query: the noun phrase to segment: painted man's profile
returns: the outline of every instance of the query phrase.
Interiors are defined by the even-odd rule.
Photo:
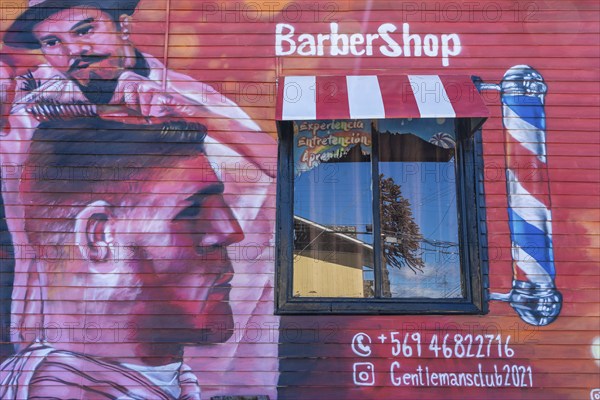
[[[129,398],[200,399],[199,380],[184,362],[184,347],[201,345],[203,356],[217,360],[214,344],[229,340],[237,323],[248,321],[259,308],[248,301],[238,301],[234,311],[231,295],[237,270],[229,255],[230,247],[243,241],[247,228],[270,200],[271,183],[228,182],[224,173],[233,158],[269,177],[269,168],[262,164],[275,143],[242,108],[208,84],[167,68],[164,61],[140,50],[132,38],[135,25],[131,22],[141,0],[31,0],[3,34],[3,47],[39,51],[46,61],[11,80],[14,91],[8,113],[3,116],[0,149],[4,163],[24,166],[22,170],[2,175],[2,194],[8,228],[13,243],[29,249],[15,257],[11,312],[11,336],[17,353],[2,363],[1,399],[53,396],[59,398]],[[263,276],[236,279],[259,291],[255,298],[271,300],[272,287]],[[260,246],[268,246],[273,231],[265,218],[264,236]],[[89,337],[74,339],[70,327],[84,328]],[[238,344],[223,348],[231,360]],[[276,383],[276,367],[269,378]],[[235,369],[230,364],[217,368]]]

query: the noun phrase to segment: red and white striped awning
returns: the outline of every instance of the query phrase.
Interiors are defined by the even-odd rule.
[[[364,119],[407,118],[488,118],[489,112],[480,95],[469,76],[445,75],[352,75],[348,76],[287,76],[279,81],[276,120]]]

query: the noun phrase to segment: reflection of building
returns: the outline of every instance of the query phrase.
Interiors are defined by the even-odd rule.
[[[345,225],[335,225],[331,226],[327,226],[327,227],[335,232],[341,233],[353,238],[357,238],[357,230],[355,226]]]
[[[387,131],[382,133],[380,140],[380,149],[379,160],[382,162],[447,162],[454,156],[454,150],[450,148],[445,148],[429,142],[412,133],[401,134],[397,134]]]
[[[447,145],[445,141],[443,147],[440,141],[439,136],[429,142],[412,133],[407,133],[391,132],[389,131],[381,132],[379,161],[384,162],[448,162],[454,155],[454,147]],[[370,154],[364,154],[360,146],[353,146],[343,157],[329,159],[328,163],[365,162],[370,162],[371,158]],[[452,140],[452,136],[446,133],[446,135]]]
[[[363,279],[363,270],[368,271],[373,262],[373,250],[372,246],[356,238],[356,233],[353,232],[349,234],[336,232],[340,227],[334,229],[294,215],[294,225],[295,243],[294,258],[293,291],[295,296],[312,297],[345,297],[362,298],[371,291],[372,280]],[[356,231],[355,226],[348,231]]]

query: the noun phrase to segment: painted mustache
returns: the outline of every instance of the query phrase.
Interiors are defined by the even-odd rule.
[[[92,55],[83,55],[79,58],[73,61],[71,65],[68,70],[69,74],[74,71],[83,69],[87,68],[92,64],[97,63],[109,58],[110,54],[96,54]]]

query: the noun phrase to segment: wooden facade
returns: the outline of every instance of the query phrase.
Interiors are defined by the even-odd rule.
[[[183,361],[198,378],[203,400],[216,396],[268,396],[272,399],[600,399],[600,4],[594,0],[470,1],[247,1],[141,0],[130,17],[128,43],[159,62],[150,68],[164,75],[149,92],[172,97],[138,100],[136,115],[110,117],[130,126],[150,125],[173,131],[192,129],[160,125],[175,120],[207,126],[206,164],[167,164],[164,175],[147,175],[143,170],[157,154],[134,140],[115,163],[127,176],[121,195],[166,195],[140,205],[154,211],[124,218],[155,221],[140,225],[134,233],[147,235],[148,252],[163,260],[183,260],[174,272],[108,269],[105,262],[73,273],[59,269],[55,247],[29,241],[33,234],[23,210],[46,206],[34,185],[49,169],[36,169],[42,161],[31,161],[28,149],[33,135],[45,150],[38,123],[51,123],[50,132],[61,130],[59,121],[34,109],[35,101],[23,97],[57,76],[47,72],[43,52],[1,44],[2,126],[1,146],[3,199],[0,283],[2,359],[14,361],[30,342],[45,341],[60,349],[110,362],[151,366]],[[485,255],[482,279],[486,314],[380,315],[288,315],[276,311],[277,272],[288,261],[279,259],[277,184],[294,176],[278,176],[277,86],[285,76],[408,75],[465,75],[476,77],[490,115],[480,130],[482,157],[477,183],[484,194],[477,200],[484,211]],[[177,238],[167,243],[159,222],[168,220],[169,196],[197,178],[223,182],[222,202],[212,208],[231,213],[242,231],[217,246],[233,269],[210,282],[231,287],[231,292],[204,300],[231,305],[232,312],[215,305],[214,313],[224,318],[206,322],[194,332],[180,316],[201,315],[207,308],[191,295],[211,285],[196,276],[213,254],[192,262]],[[536,325],[522,319],[510,303],[492,295],[510,293],[519,274],[515,258],[506,169],[515,170],[525,180],[547,186],[527,186],[530,194],[551,210],[552,280],[562,297],[557,319]],[[530,155],[513,149],[499,85],[511,67],[526,65],[540,73],[547,88],[543,105],[545,129],[545,161],[542,169]],[[322,288],[332,296],[363,297],[361,262],[323,259]],[[2,35],[29,6],[25,0],[1,0],[0,21]],[[183,116],[185,110],[143,116],[144,105],[178,106],[188,99],[200,112]],[[54,381],[34,389],[59,398],[93,398],[81,391],[73,394]],[[112,192],[107,185],[81,193],[81,208]],[[7,388],[16,364],[4,364],[0,381]],[[94,373],[107,373],[85,362],[89,388],[95,388]],[[314,257],[298,255],[303,268],[298,274],[315,268]],[[131,236],[122,242],[121,257],[126,260],[132,253]],[[92,19],[99,19],[96,5],[82,1]],[[80,259],[81,242],[73,239],[72,259]],[[63,7],[61,19],[76,21],[72,8]],[[99,168],[95,158],[77,166],[76,175],[85,167]],[[302,296],[313,297],[310,285],[295,287]],[[61,103],[66,98],[49,90],[49,102]],[[29,73],[40,86],[24,91]],[[35,282],[27,275],[35,272],[49,277]],[[89,129],[107,132],[118,128],[93,125]],[[97,218],[89,232],[112,218]],[[180,252],[160,253],[161,246],[178,248]],[[154,351],[137,354],[140,342]],[[177,391],[159,398],[177,398],[184,395]],[[47,267],[34,271],[31,266],[43,261]],[[220,214],[207,220],[231,221]],[[94,349],[114,348],[104,356]],[[153,184],[169,184],[161,193]],[[55,161],[51,168],[70,167]],[[125,88],[122,100],[130,109]],[[35,220],[49,218],[43,211]],[[120,279],[132,277],[120,287]]]

